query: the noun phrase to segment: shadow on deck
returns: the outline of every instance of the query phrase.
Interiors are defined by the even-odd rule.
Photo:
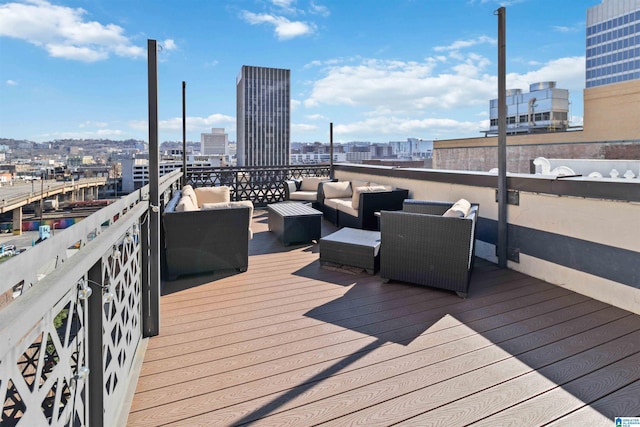
[[[129,417],[129,425],[275,425],[280,426],[333,425],[505,425],[612,425],[614,416],[640,416],[640,316],[510,270],[502,270],[484,260],[477,260],[468,300],[446,291],[394,282],[383,284],[379,277],[351,270],[320,267],[316,244],[283,247],[267,230],[266,212],[256,210],[248,271],[240,274],[202,275],[165,283],[161,306],[161,335],[150,339]],[[324,223],[323,236],[336,229]]]

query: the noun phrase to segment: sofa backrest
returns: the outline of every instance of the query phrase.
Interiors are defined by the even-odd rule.
[[[301,182],[300,185],[299,190],[304,191],[317,191],[319,183],[328,180],[328,177],[303,177]]]
[[[202,208],[203,203],[226,203],[230,202],[230,188],[227,186],[215,186],[211,187],[199,187],[194,190],[197,198],[197,204],[198,208]]]
[[[349,181],[340,181],[336,182],[324,182],[322,187],[324,194],[324,198],[330,199],[333,198],[347,198],[352,197],[352,192],[351,187]]]

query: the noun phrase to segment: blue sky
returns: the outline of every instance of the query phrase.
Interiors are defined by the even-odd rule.
[[[571,125],[582,125],[586,10],[601,0],[211,0],[20,0],[0,2],[0,137],[41,141],[68,138],[147,139],[147,39],[154,39],[161,47],[158,58],[160,141],[182,141],[182,80],[187,82],[187,139],[196,141],[213,127],[225,127],[231,141],[235,141],[236,78],[242,65],[291,69],[292,142],[328,142],[329,123],[333,121],[335,142],[361,141],[384,142],[409,138],[444,139],[481,136],[480,131],[488,128],[489,100],[497,97],[497,7],[506,6],[507,87],[528,90],[531,83],[553,81],[570,92]]]

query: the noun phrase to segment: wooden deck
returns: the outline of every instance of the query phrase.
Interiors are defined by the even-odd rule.
[[[614,425],[613,416],[640,416],[640,316],[478,259],[468,299],[463,300],[453,293],[401,283],[383,284],[377,275],[319,266],[317,245],[282,246],[267,230],[266,212],[256,211],[248,272],[225,277],[199,276],[166,283],[161,303],[161,335],[150,339],[127,425],[135,426],[222,426],[233,425],[298,426],[325,425],[342,426],[509,425]],[[323,234],[333,231],[324,223]]]

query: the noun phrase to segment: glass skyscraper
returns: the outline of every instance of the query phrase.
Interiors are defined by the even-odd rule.
[[[603,0],[601,4],[587,9],[586,48],[586,88],[633,80],[640,79],[640,0]]]
[[[283,69],[248,66],[243,66],[237,80],[237,166],[272,166],[289,164],[290,144],[290,70]]]

